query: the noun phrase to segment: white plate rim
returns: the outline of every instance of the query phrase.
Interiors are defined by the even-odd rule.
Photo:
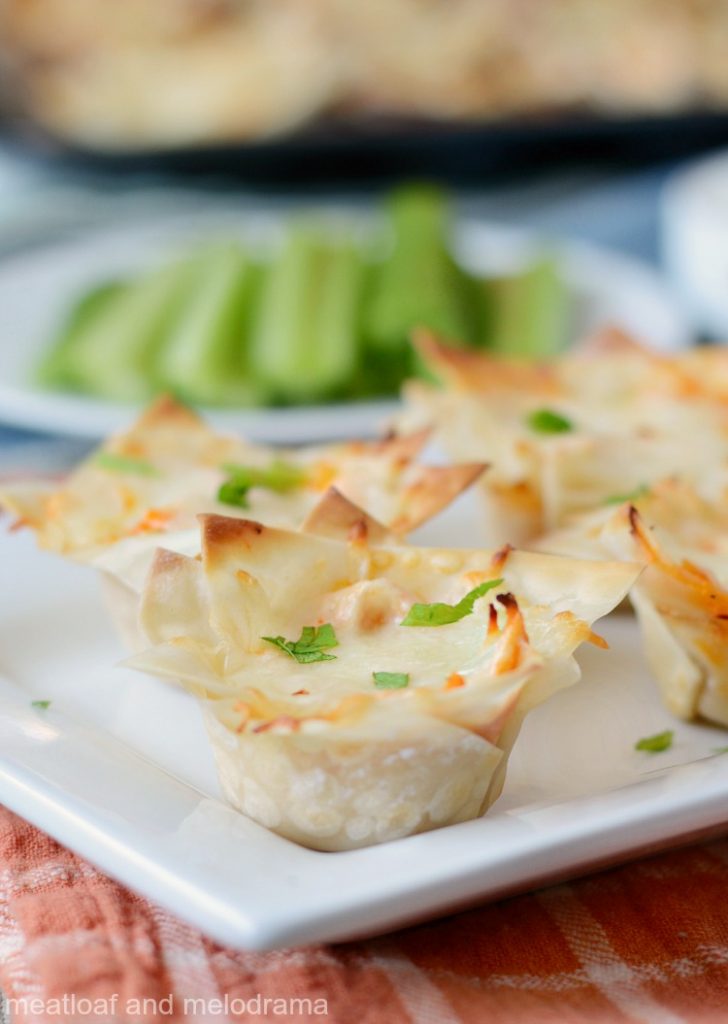
[[[73,797],[62,793],[63,779],[49,777],[48,744],[88,750],[88,730],[50,710],[43,727],[54,734],[43,747],[28,741],[23,735],[38,730],[38,718],[19,697],[8,696],[15,687],[0,678],[0,739],[0,798],[10,808],[72,848],[118,880],[182,916],[218,941],[237,948],[262,951],[319,942],[342,941],[371,934],[527,888],[666,845],[673,845],[723,826],[728,784],[728,758],[721,755],[657,771],[640,781],[609,792],[568,801],[561,807],[538,807],[498,823],[509,841],[508,853],[490,863],[480,844],[466,835],[476,831],[483,819],[371,848],[337,855],[305,850],[276,837],[219,804],[220,812],[240,818],[244,828],[257,833],[258,856],[247,856],[244,843],[239,848],[241,874],[255,869],[277,843],[290,848],[288,874],[257,873],[255,906],[243,912],[226,899],[227,879],[208,876],[203,886],[188,862],[184,846],[159,851],[145,830],[99,801],[96,783],[77,788]],[[184,793],[188,805],[207,799],[126,748],[115,753],[128,772],[120,772],[110,806],[121,796],[135,803],[143,815],[147,789],[130,781],[139,766],[158,774],[154,785]],[[557,830],[546,832],[528,827],[542,813],[565,815]],[[429,851],[427,873],[417,870],[422,843],[437,846],[437,857]],[[301,902],[301,893],[316,875],[316,904]],[[280,904],[282,898],[291,911],[283,915],[264,911],[265,903]],[[320,887],[318,860],[326,859],[327,887]],[[362,864],[375,858],[383,872],[362,871]],[[558,855],[566,846],[569,856]]]

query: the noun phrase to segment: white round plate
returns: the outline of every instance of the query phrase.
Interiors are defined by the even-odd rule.
[[[17,426],[68,435],[99,438],[126,425],[136,410],[107,401],[40,390],[32,384],[33,368],[69,305],[92,283],[135,272],[200,239],[209,236],[242,237],[253,246],[268,246],[282,235],[283,221],[277,214],[218,211],[212,214],[176,216],[129,227],[109,229],[38,249],[0,264],[0,421]],[[581,243],[547,243],[528,232],[474,220],[463,220],[458,225],[456,241],[459,257],[470,267],[485,274],[508,273],[546,248],[557,256],[573,299],[573,339],[608,323],[620,325],[660,350],[672,351],[690,344],[690,330],[680,308],[657,273],[637,260]],[[255,410],[203,410],[218,428],[238,432],[254,440],[276,443],[297,443],[372,434],[385,422],[397,403],[382,400],[342,404]],[[365,233],[373,220],[353,211],[329,210],[325,217],[341,224],[342,218]]]

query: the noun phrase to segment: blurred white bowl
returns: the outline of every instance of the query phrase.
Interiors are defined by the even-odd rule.
[[[728,151],[722,151],[714,156],[692,163],[672,177],[664,189],[661,206],[662,255],[665,268],[677,295],[697,328],[712,337],[728,342]]]

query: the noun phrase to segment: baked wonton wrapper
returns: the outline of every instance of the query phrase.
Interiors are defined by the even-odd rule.
[[[353,531],[349,542],[269,528],[253,521],[203,516],[201,559],[159,550],[143,595],[140,623],[153,648],[131,659],[132,666],[177,681],[201,699],[224,793],[234,806],[270,829],[304,845],[323,850],[350,849],[477,817],[498,797],[507,759],[525,714],[556,691],[577,681],[580,673],[572,652],[583,640],[597,641],[590,624],[616,606],[636,577],[637,568],[614,562],[593,563],[518,552],[399,547],[396,543],[369,544],[366,529]],[[402,626],[413,603],[456,603],[475,587],[494,578],[503,581],[474,602],[473,613],[442,626]],[[334,659],[302,664],[263,638],[297,639],[306,626],[332,625],[338,645],[327,651]],[[380,690],[373,680],[374,671],[407,675],[406,687]]]
[[[565,523],[575,513],[588,511],[613,496],[677,473],[702,488],[709,487],[717,467],[728,463],[728,405],[725,401],[728,353],[705,360],[691,353],[668,356],[651,353],[616,331],[607,331],[593,342],[548,363],[521,362],[447,347],[425,332],[420,334],[416,344],[425,363],[444,383],[444,389],[416,380],[404,389],[410,412],[402,419],[407,428],[429,422],[451,458],[485,459],[491,467],[479,486],[485,499],[487,534],[491,542],[523,544]],[[550,431],[533,427],[531,416],[545,411],[563,418],[566,429]]]
[[[36,481],[5,484],[0,492],[0,504],[36,533],[40,546],[102,570],[107,604],[127,643],[136,648],[135,624],[138,595],[160,538],[168,548],[193,555],[200,549],[196,515],[207,511],[254,518],[272,525],[325,531],[332,527],[332,508],[342,494],[382,522],[393,534],[404,536],[448,505],[485,470],[482,462],[450,466],[427,466],[416,461],[429,436],[425,430],[372,442],[357,441],[285,450],[256,445],[216,432],[192,411],[167,397],[156,401],[127,432],[111,438],[78,467],[60,486],[55,482],[40,484]],[[216,500],[221,484],[230,477],[230,465],[266,471],[281,466],[283,483],[276,487],[252,486],[239,508]]]
[[[123,540],[174,534],[196,528],[196,515],[205,512],[254,517],[271,525],[299,529],[331,486],[397,533],[403,536],[440,511],[483,472],[484,463],[450,466],[428,466],[415,462],[430,434],[424,429],[403,437],[394,435],[379,441],[356,441],[286,450],[254,445],[230,435],[218,434],[191,410],[167,397],[157,400],[127,432],[112,437],[61,483],[6,483],[0,491],[0,504],[35,531],[40,546],[77,560],[93,562],[98,553]],[[282,467],[282,482],[251,486],[240,506],[218,502],[218,491],[235,466],[264,471]]]
[[[629,594],[638,617],[647,659],[660,687],[664,702],[671,712],[685,720],[702,718],[728,727],[728,511],[724,503],[705,500],[688,484],[672,479],[642,490],[629,500],[596,511],[541,539],[538,545],[541,550],[594,558],[617,557],[647,566]]]

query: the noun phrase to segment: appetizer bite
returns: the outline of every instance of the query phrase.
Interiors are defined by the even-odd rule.
[[[539,540],[541,550],[598,558],[616,557],[647,566],[629,593],[640,624],[645,653],[667,708],[685,721],[702,718],[728,727],[728,513],[724,502],[705,501],[690,485],[672,478],[650,487],[642,487],[613,504],[577,519],[570,525]]]
[[[316,523],[316,507],[332,488],[369,512],[396,535],[406,535],[446,506],[485,470],[482,462],[451,466],[427,466],[416,461],[429,436],[425,429],[404,437],[392,435],[378,441],[358,441],[287,450],[264,447],[213,431],[195,412],[167,397],[156,401],[126,433],[114,436],[88,457],[65,481],[7,483],[0,492],[0,505],[16,516],[17,525],[32,528],[41,547],[81,562],[106,565],[125,561],[135,551],[146,565],[162,534],[167,545],[194,553],[198,542],[196,515],[205,512],[254,517],[268,524],[296,529]]]
[[[403,437],[392,435],[378,441],[358,441],[287,450],[269,448],[217,433],[191,410],[167,397],[156,401],[127,432],[111,438],[79,466],[59,487],[58,482],[6,484],[0,492],[0,505],[16,516],[16,525],[32,528],[40,546],[101,571],[106,602],[127,646],[136,649],[140,644],[136,625],[139,593],[161,537],[168,548],[193,555],[200,549],[196,515],[207,512],[250,517],[275,526],[333,533],[349,522],[349,502],[371,513],[380,531],[402,537],[445,508],[485,470],[483,463],[433,467],[415,461],[429,438],[426,429]]]
[[[240,811],[285,837],[319,850],[344,850],[389,840],[480,816],[500,794],[509,753],[527,712],[580,677],[573,651],[585,640],[606,647],[590,625],[621,601],[640,569],[620,562],[589,562],[511,550],[490,551],[407,547],[381,537],[372,542],[370,520],[350,522],[348,541],[272,528],[251,520],[202,515],[199,559],[160,549],[143,592],[140,624],[152,647],[131,659],[132,666],[177,682],[201,699],[224,794]]]
[[[482,483],[489,535],[493,543],[524,543],[562,525],[575,513],[588,511],[613,498],[676,473],[699,488],[710,487],[716,469],[728,461],[728,406],[725,402],[728,358],[725,352],[707,357],[692,353],[667,357],[650,352],[613,329],[588,346],[549,362],[519,362],[456,349],[441,344],[433,335],[422,331],[415,342],[422,359],[445,387],[412,380],[405,389],[410,412],[402,421],[408,425],[430,423],[451,457],[487,459],[491,468]]]

